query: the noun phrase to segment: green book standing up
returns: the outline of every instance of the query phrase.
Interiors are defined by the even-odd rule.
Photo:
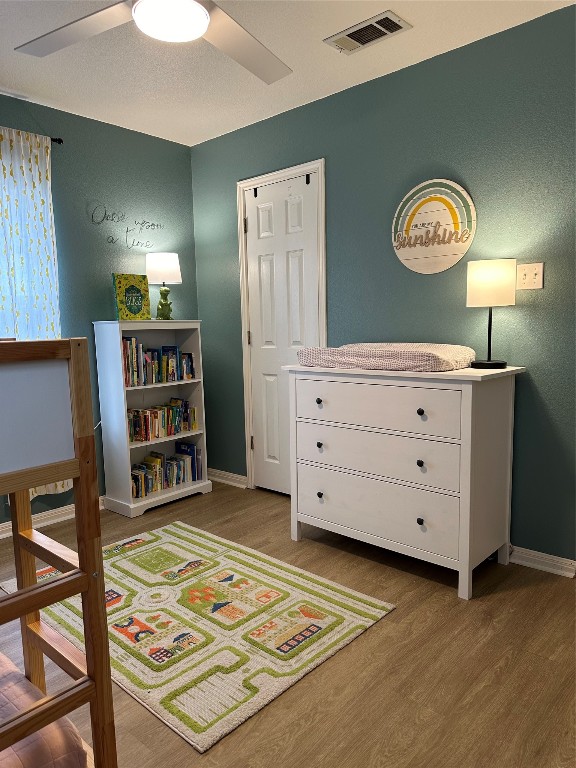
[[[151,319],[149,291],[147,275],[139,275],[112,273],[115,295],[116,311],[118,320],[146,320]]]

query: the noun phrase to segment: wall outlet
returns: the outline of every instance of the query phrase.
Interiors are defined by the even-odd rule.
[[[518,290],[531,289],[543,289],[543,279],[544,263],[531,263],[529,264],[521,264],[517,265],[517,276],[516,289]]]

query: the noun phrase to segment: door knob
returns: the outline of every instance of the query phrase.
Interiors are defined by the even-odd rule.
[[[319,441],[316,443],[317,447],[317,448],[321,449],[323,447],[323,443]]]
[[[424,524],[424,519],[422,517],[418,517],[417,519],[417,523],[420,527],[421,526]]]
[[[318,397],[317,399],[316,397],[316,403],[319,405],[321,405],[323,401],[322,400],[322,399]]]
[[[419,416],[423,416],[425,412],[423,408],[419,407],[416,412]]]
[[[323,498],[323,492],[319,491],[317,492],[317,496],[319,499]]]
[[[417,466],[421,468],[424,466],[424,461],[420,459],[419,458],[416,462]]]

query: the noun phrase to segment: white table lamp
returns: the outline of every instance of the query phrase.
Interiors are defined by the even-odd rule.
[[[162,284],[160,291],[160,299],[157,310],[157,319],[171,320],[171,303],[168,299],[170,290],[166,284],[182,284],[181,273],[179,263],[178,254],[174,253],[169,253],[159,252],[146,254],[146,275],[150,284]]]
[[[507,367],[507,362],[500,360],[492,360],[492,307],[497,306],[506,306],[515,305],[516,277],[516,259],[490,259],[490,260],[469,261],[467,273],[467,295],[466,306],[471,307],[489,307],[488,324],[488,352],[486,360],[476,360],[471,363],[471,367],[495,369]]]

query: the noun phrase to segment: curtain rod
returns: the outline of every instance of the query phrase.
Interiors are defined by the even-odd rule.
[[[51,142],[54,143],[60,144],[60,145],[64,143],[62,138],[59,138],[51,137]]]

